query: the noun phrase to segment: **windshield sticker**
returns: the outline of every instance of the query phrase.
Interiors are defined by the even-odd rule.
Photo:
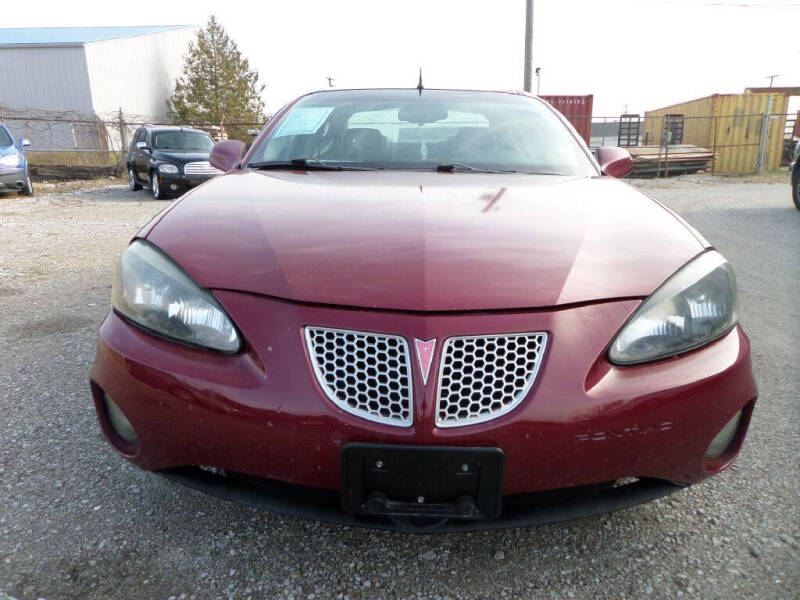
[[[311,108],[297,108],[293,110],[284,118],[275,134],[275,137],[291,135],[308,134],[316,132],[328,116],[332,111],[334,107],[315,107]]]

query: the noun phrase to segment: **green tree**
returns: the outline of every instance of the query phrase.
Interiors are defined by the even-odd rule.
[[[212,14],[204,30],[199,31],[196,42],[190,42],[182,76],[176,80],[174,93],[167,101],[168,114],[174,122],[198,125],[211,125],[226,129],[228,137],[249,141],[248,129],[262,124],[265,120],[264,105],[260,95],[265,86],[260,84],[258,72],[251,69],[248,60],[242,56],[235,43]],[[251,127],[234,123],[253,123]],[[215,130],[212,135],[220,135]]]

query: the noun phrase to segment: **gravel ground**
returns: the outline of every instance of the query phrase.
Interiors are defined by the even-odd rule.
[[[800,354],[800,213],[793,208],[785,176],[758,182],[696,178],[635,183],[687,218],[733,262],[739,276],[742,320],[752,339],[753,357],[761,395],[748,440],[738,462],[725,473],[671,497],[615,514],[529,529],[456,535],[420,536],[353,529],[290,518],[228,503],[178,486],[128,465],[105,444],[97,427],[87,381],[98,325],[108,308],[113,261],[135,231],[166,204],[119,186],[45,193],[33,198],[0,196],[0,600],[50,598],[495,598],[499,597],[604,598],[677,597],[798,599],[800,590],[800,494],[798,489]]]

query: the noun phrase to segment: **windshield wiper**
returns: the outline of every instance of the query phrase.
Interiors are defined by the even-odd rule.
[[[248,163],[248,168],[263,170],[297,169],[316,170],[345,171],[345,170],[364,171],[378,170],[374,168],[344,165],[336,165],[328,163],[316,159],[296,158],[288,161],[271,161]]]
[[[444,164],[440,164],[435,167],[435,172],[453,172],[459,169],[469,170],[469,171],[485,173],[514,173],[518,172],[514,170],[496,169],[487,169],[475,167],[462,163],[448,163]]]

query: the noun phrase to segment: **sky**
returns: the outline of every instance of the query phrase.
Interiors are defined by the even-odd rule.
[[[523,76],[525,0],[300,0],[220,3],[212,0],[111,2],[29,0],[4,6],[0,20],[3,27],[204,24],[211,13],[217,17],[266,84],[263,96],[269,113],[304,92],[326,87],[331,76],[336,87],[415,87],[421,67],[426,88],[521,89]],[[594,116],[618,116],[622,111],[639,112],[711,94],[743,92],[744,88],[769,85],[768,75],[777,74],[775,86],[800,86],[800,0],[535,0],[533,63],[541,69],[541,94],[594,94]],[[800,109],[798,97],[790,108]]]

